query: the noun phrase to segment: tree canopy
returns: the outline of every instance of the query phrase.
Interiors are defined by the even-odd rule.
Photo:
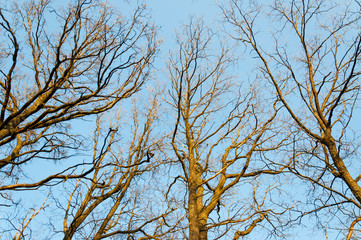
[[[0,238],[9,239],[289,239],[297,239],[358,239],[361,234],[361,179],[359,106],[361,43],[361,3],[356,0],[345,1],[299,0],[246,1],[234,0],[218,2],[219,16],[212,25],[199,17],[193,16],[179,27],[167,57],[165,51],[164,34],[152,20],[152,12],[147,3],[109,2],[101,0],[68,0],[61,3],[48,0],[2,1],[0,9],[0,214]]]

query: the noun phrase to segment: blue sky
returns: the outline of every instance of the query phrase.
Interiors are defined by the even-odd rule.
[[[207,24],[217,27],[217,24],[212,25],[212,21],[215,23],[221,19],[221,13],[216,0],[146,0],[146,4],[152,15],[155,25],[159,27],[159,36],[163,42],[160,55],[161,59],[167,59],[168,51],[170,49],[174,46],[174,41],[177,29],[179,31],[181,24],[188,24],[190,17],[202,17]],[[322,229],[317,234],[306,236],[302,235],[296,236],[291,239],[325,239]],[[124,2],[117,0],[113,0],[113,4],[121,9]],[[330,240],[333,239],[337,239],[336,235],[332,235],[329,231],[328,235]],[[306,233],[311,234],[311,232],[303,231],[303,229],[298,229],[300,233]],[[159,64],[156,67],[160,69],[164,68],[164,65]],[[39,166],[36,167],[39,173]]]
[[[217,1],[213,0],[185,0],[181,1],[177,0],[150,0],[146,3],[150,10],[151,8],[152,15],[154,19],[155,24],[161,27],[160,32],[161,36],[165,37],[166,41],[169,37],[170,33],[174,32],[180,25],[188,22],[190,16],[202,17],[208,22],[213,20],[215,21],[218,17],[219,12],[218,10]]]
[[[151,13],[154,22],[157,27],[159,27],[159,36],[162,41],[160,59],[167,60],[168,52],[175,44],[174,40],[176,35],[176,31],[180,29],[182,24],[188,24],[191,17],[199,17],[203,18],[206,24],[213,26],[216,28],[220,25],[218,21],[222,19],[221,12],[218,6],[221,2],[214,0],[146,0],[146,4]],[[307,239],[312,240],[325,239],[324,230],[321,229],[314,233],[312,227],[315,223],[313,221],[309,221],[307,216],[302,220],[311,229],[307,229],[302,226],[296,229],[289,231],[295,235],[291,239]],[[327,232],[329,239],[341,239],[337,232],[333,232],[329,230]],[[256,227],[255,232],[265,230],[261,228],[257,229]],[[165,66],[159,66],[155,66],[160,69]],[[121,5],[119,2],[115,4],[117,6]]]
[[[159,35],[163,41],[164,47],[160,50],[162,51],[161,58],[167,58],[167,49],[171,48],[174,43],[175,34],[182,24],[188,24],[191,16],[203,18],[207,24],[217,27],[217,25],[222,18],[220,9],[218,8],[219,1],[215,0],[182,0],[184,1],[176,0],[148,0],[146,4],[150,10],[155,24],[160,27],[160,31]],[[291,239],[318,239],[326,239],[324,232],[322,229],[315,231],[311,228],[314,226],[315,222],[306,217],[305,217],[302,222],[307,225],[307,229],[302,226],[290,231],[295,235]],[[343,237],[336,231],[327,230],[328,238],[330,239],[340,239]],[[261,231],[263,229],[257,229]]]

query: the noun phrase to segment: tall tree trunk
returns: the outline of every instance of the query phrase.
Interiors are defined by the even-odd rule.
[[[202,240],[206,240],[208,239],[207,232],[208,234],[208,230],[206,228],[206,221],[202,220],[204,219],[199,219],[200,230],[199,239]]]
[[[197,196],[197,187],[198,189],[197,182],[196,163],[196,159],[192,156],[190,156],[189,159],[189,183],[188,181],[189,189],[188,203],[189,233],[189,239],[192,240],[199,240],[200,238],[200,227],[198,219],[198,215]]]

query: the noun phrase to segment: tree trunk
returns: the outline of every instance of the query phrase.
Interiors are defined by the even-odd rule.
[[[189,163],[189,183],[188,181],[189,189],[188,203],[189,233],[189,240],[199,240],[200,238],[200,227],[198,219],[197,195],[197,181],[196,166],[195,159],[191,157],[190,156]]]

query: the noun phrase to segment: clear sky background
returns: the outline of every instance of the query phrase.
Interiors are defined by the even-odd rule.
[[[159,36],[163,42],[161,47],[160,58],[164,60],[162,62],[167,59],[169,50],[175,45],[176,30],[180,30],[182,24],[188,24],[191,17],[199,17],[203,18],[206,24],[215,28],[214,31],[219,30],[220,22],[222,15],[218,5],[226,1],[212,0],[145,0],[146,4],[152,15],[155,25],[159,27]],[[301,226],[299,228],[290,230],[295,235],[289,239],[300,240],[317,240],[326,239],[324,232],[324,230],[320,229],[315,233],[312,229],[315,223],[314,221],[308,221],[309,217],[305,217],[302,222],[307,225],[307,229]],[[329,240],[338,239],[342,239],[342,236],[339,236],[337,232],[333,232],[329,230],[327,232]],[[257,230],[264,231],[264,229],[257,229],[257,227],[253,230],[257,233]],[[255,238],[253,239],[260,240],[264,238]],[[301,191],[301,189],[297,187],[297,191]],[[162,66],[156,66],[157,68]]]
[[[214,0],[145,0],[147,6],[151,13],[155,25],[159,27],[159,36],[163,43],[160,49],[160,59],[163,59],[155,66],[159,69],[165,68],[164,62],[167,58],[169,50],[175,45],[176,30],[180,30],[182,24],[188,24],[191,16],[202,17],[206,24],[210,25],[215,28],[215,32],[220,26],[219,21],[222,19],[221,12],[218,6],[221,2]],[[294,230],[295,236],[289,239],[306,240],[308,239],[313,240],[326,239],[324,235],[324,231],[322,230],[317,231],[317,233],[312,233],[310,230],[306,230],[301,227],[295,231]],[[113,0],[112,4],[122,10],[124,4],[124,0]],[[332,232],[328,232],[328,236],[330,240],[337,239],[341,239],[341,235],[338,238],[337,234],[332,234]],[[28,195],[29,198],[38,198],[30,193],[31,194]],[[307,216],[305,223],[312,226],[313,222],[307,222]],[[39,174],[39,166],[33,166]],[[255,232],[265,230],[255,228]],[[133,5],[136,6],[136,1],[134,1]],[[263,238],[253,238],[257,240]],[[41,175],[37,174],[40,179]],[[130,3],[133,0],[129,0]],[[43,165],[42,167],[47,167]]]
[[[153,0],[149,0],[145,2],[151,11],[154,21],[157,26],[160,26],[160,35],[166,43],[175,35],[174,32],[178,29],[181,24],[187,24],[191,16],[202,17],[208,23],[219,20],[219,11],[218,6],[216,0]]]

